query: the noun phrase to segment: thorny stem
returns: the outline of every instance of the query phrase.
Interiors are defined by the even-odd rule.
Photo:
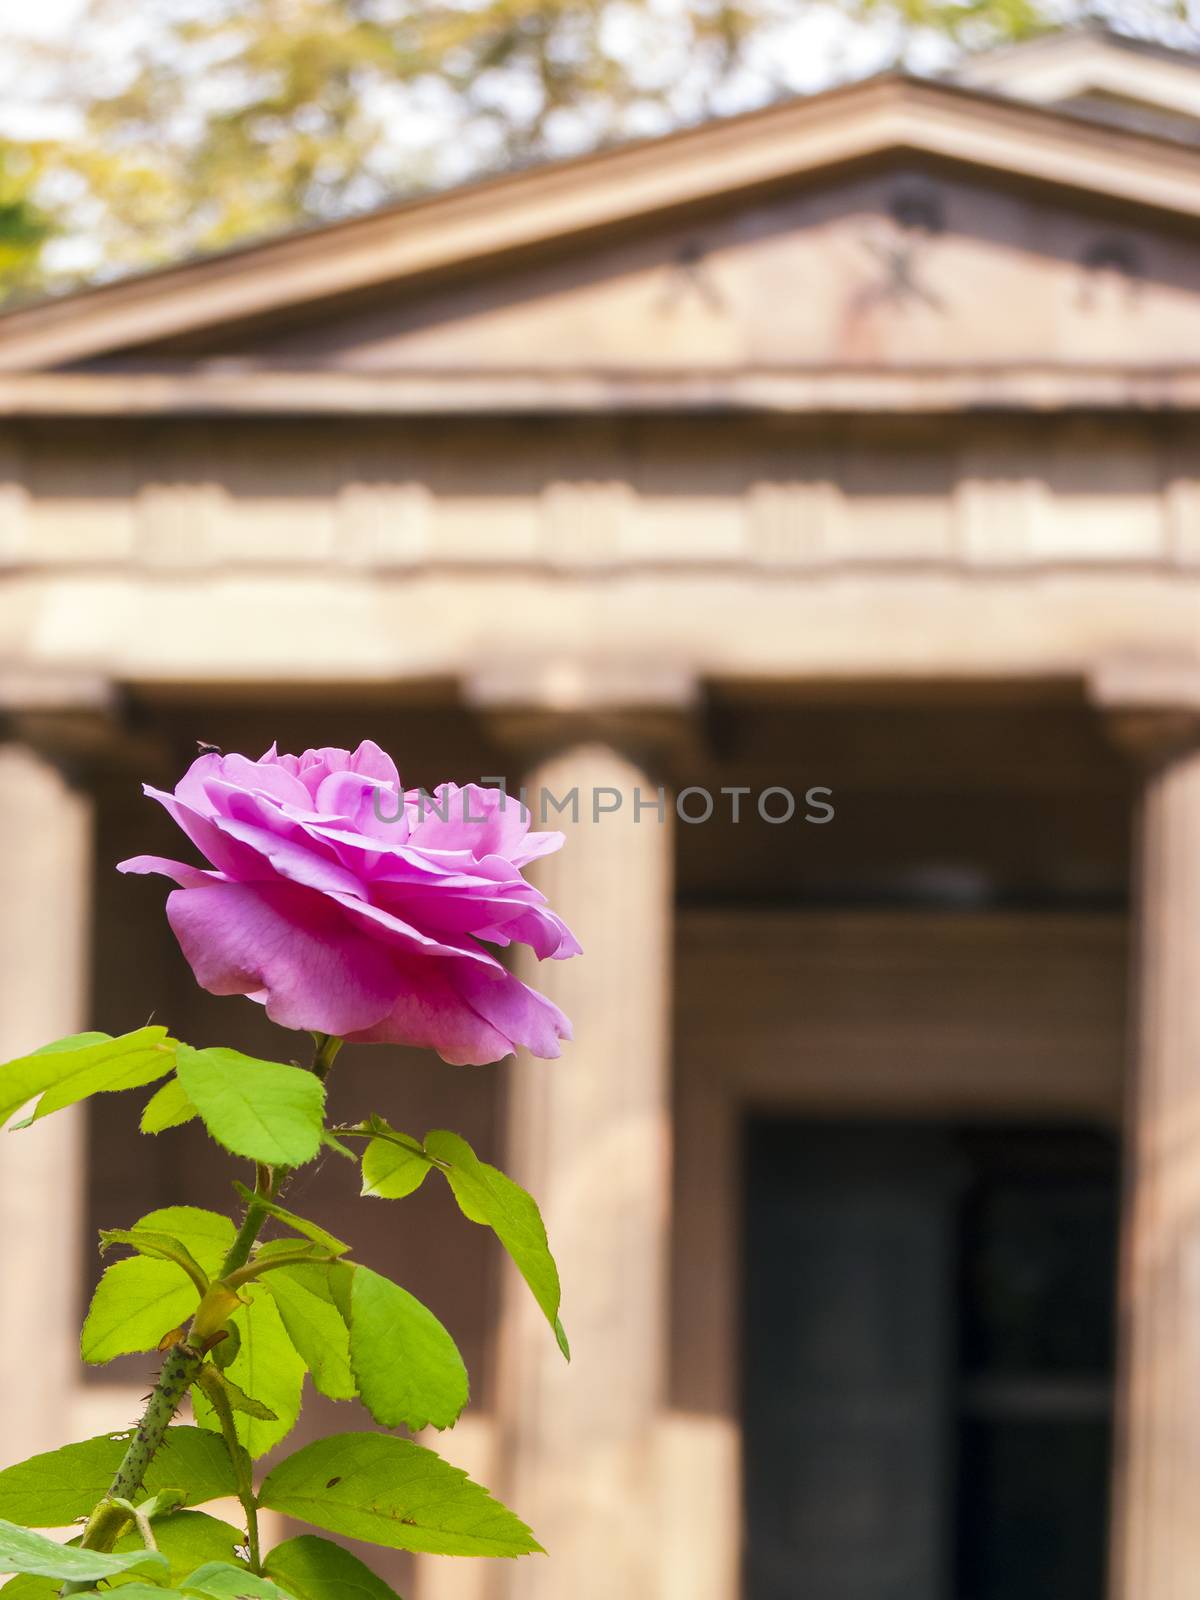
[[[141,1489],[149,1465],[163,1442],[169,1425],[205,1359],[206,1350],[194,1348],[186,1339],[170,1349],[144,1412],[107,1493],[90,1515],[80,1542],[83,1548],[109,1552],[130,1520],[129,1512],[114,1502],[131,1500]],[[251,1200],[218,1276],[222,1278],[244,1266],[269,1213]],[[314,1034],[316,1048],[310,1070],[324,1081],[343,1040],[333,1035]],[[275,1198],[290,1174],[286,1168],[274,1169],[260,1162],[256,1167],[255,1198]],[[69,1580],[60,1588],[61,1597],[95,1590],[93,1581]],[[257,1571],[257,1528],[253,1515],[247,1510],[252,1556]],[[242,1474],[239,1453],[229,1445],[240,1485]],[[248,1497],[253,1504],[252,1486]]]
[[[119,1500],[129,1501],[140,1489],[151,1460],[162,1444],[166,1431],[204,1357],[184,1342],[173,1347],[165,1361],[145,1412],[127,1449],[106,1497],[94,1509],[85,1528],[82,1540],[83,1548],[110,1550],[129,1520],[128,1511],[112,1502]],[[60,1592],[64,1597],[94,1588],[91,1581],[76,1580],[66,1583]]]

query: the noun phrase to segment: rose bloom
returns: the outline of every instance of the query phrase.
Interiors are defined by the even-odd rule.
[[[512,976],[488,948],[524,943],[540,958],[564,959],[581,951],[573,935],[521,872],[529,862],[562,846],[561,832],[531,832],[529,812],[498,789],[444,784],[432,797],[403,789],[393,760],[366,740],[352,753],[333,747],[280,756],[274,746],[260,760],[206,753],[196,760],[171,795],[145,785],[208,860],[208,869],[145,854],[120,863],[119,871],[164,874],[180,886],[167,899],[168,920],[200,985],[216,995],[241,994],[262,1003],[271,1019],[286,1027],[335,1035],[347,1040],[428,1046],[455,1064],[494,1062],[522,1046],[539,1057],[556,1057],[571,1024],[551,1002]]]

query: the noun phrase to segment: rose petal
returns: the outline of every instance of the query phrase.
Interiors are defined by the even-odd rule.
[[[507,972],[491,958],[485,964],[445,963],[430,960],[401,964],[401,988],[391,1012],[374,1025],[351,1036],[351,1042],[408,1044],[433,1048],[451,1065],[484,1064],[502,1059],[522,1047],[542,1058],[556,1058],[560,1053],[559,1040],[571,1038],[570,1024],[558,1008]]]
[[[168,919],[200,985],[213,994],[264,994],[267,1014],[282,1026],[345,1036],[375,1023],[395,1004],[396,967],[387,948],[354,930],[314,891],[283,884],[212,883],[175,890],[167,899]]]
[[[195,867],[188,864],[153,855],[141,855],[118,862],[116,870],[123,873],[140,875],[157,873],[171,878],[182,887],[201,887],[223,880],[220,874]]]
[[[476,1011],[517,1046],[524,1047],[537,1057],[551,1059],[560,1056],[559,1041],[572,1038],[571,1024],[559,1008],[498,965],[488,968],[463,966],[454,970],[453,981]]]
[[[431,797],[402,789],[395,764],[369,739],[352,751],[333,746],[282,756],[274,744],[259,761],[210,753],[195,760],[173,795],[146,787],[212,865],[192,866],[163,857],[139,856],[122,863],[124,872],[161,872],[181,886],[168,899],[168,917],[201,984],[215,993],[239,993],[260,1001],[281,1024],[354,1038],[431,1045],[449,1061],[490,1061],[523,1046],[544,1057],[555,1055],[570,1026],[556,1006],[510,975],[482,945],[526,944],[541,958],[563,958],[580,952],[574,936],[520,869],[563,843],[562,833],[530,831],[530,813],[513,797],[486,786],[445,784]]]
[[[397,958],[398,984],[393,1004],[387,1015],[371,1026],[349,1035],[349,1042],[398,1044],[435,1049],[446,1062],[456,1065],[487,1064],[512,1053],[513,1042],[482,1015],[454,986],[441,963],[433,959]]]

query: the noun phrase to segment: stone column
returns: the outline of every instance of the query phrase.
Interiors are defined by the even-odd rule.
[[[614,744],[597,739],[562,748],[527,774],[527,792],[536,827],[542,791],[560,798],[578,789],[578,821],[549,813],[545,825],[564,829],[568,844],[531,874],[583,943],[584,956],[565,962],[522,960],[519,975],[551,997],[572,1019],[576,1036],[557,1063],[519,1059],[509,1077],[508,1168],[541,1204],[563,1280],[563,1315],[574,1357],[568,1368],[524,1285],[511,1273],[504,1287],[500,1346],[499,1427],[507,1499],[532,1526],[553,1560],[514,1563],[500,1581],[509,1600],[650,1600],[657,1590],[656,1428],[664,1401],[667,1332],[671,1098],[670,1007],[673,924],[673,806],[669,793],[656,809],[659,779]]]
[[[1136,762],[1139,786],[1133,869],[1135,945],[1130,1075],[1126,1109],[1125,1160],[1111,1595],[1117,1600],[1191,1600],[1200,1570],[1200,672],[1179,665],[1122,662],[1093,679],[1093,694],[1108,715],[1111,730]]]
[[[0,1460],[5,1464],[69,1440],[72,1396],[78,1384],[79,1288],[84,1181],[83,1112],[73,1107],[19,1133],[0,1132],[0,1280],[3,1284],[0,1329]],[[91,860],[91,808],[54,763],[26,744],[0,743],[0,1062],[86,1026]]]

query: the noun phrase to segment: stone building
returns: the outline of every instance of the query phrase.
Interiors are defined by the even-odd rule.
[[[185,1039],[281,1051],[255,1007],[198,993],[164,929],[161,884],[117,878],[117,858],[175,844],[138,782],[173,782],[201,739],[240,751],[377,738],[415,784],[482,774],[625,802],[593,823],[587,804],[542,878],[588,953],[538,977],[577,1023],[565,1060],[472,1071],[360,1048],[338,1063],[335,1110],[460,1129],[543,1198],[577,1359],[568,1371],[487,1239],[430,1195],[363,1215],[336,1160],[305,1181],[367,1259],[406,1277],[457,1334],[475,1378],[475,1405],[442,1446],[528,1517],[554,1558],[511,1566],[421,1561],[401,1574],[409,1600],[1100,1600],[1184,1600],[1200,1566],[1200,73],[1192,58],[1087,34],[985,57],[952,82],[888,76],[15,310],[0,319],[0,1041],[4,1057],[84,1024],[124,1031],[154,1012]],[[229,1174],[186,1130],[141,1142],[117,1096],[4,1141],[0,1180],[2,1450],[11,1458],[128,1420],[146,1383],[140,1360],[81,1376],[74,1330],[96,1267],[92,1232],[171,1198],[221,1199]]]

